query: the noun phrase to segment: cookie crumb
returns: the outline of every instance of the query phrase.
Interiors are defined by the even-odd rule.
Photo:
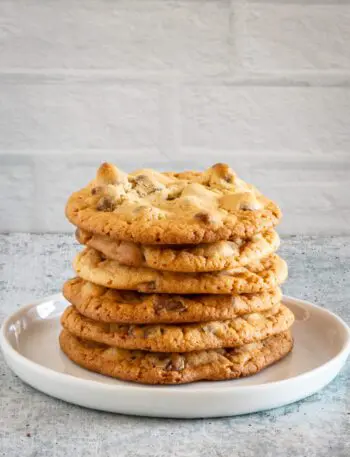
[[[195,218],[205,223],[210,223],[211,221],[211,217],[209,213],[204,212],[200,212],[196,214],[195,213]]]
[[[116,204],[115,200],[110,197],[106,196],[104,197],[102,197],[98,202],[96,208],[98,211],[111,212],[116,208]]]
[[[145,293],[154,292],[156,289],[156,282],[154,281],[147,281],[149,282],[140,283],[138,286],[137,290],[140,292],[147,292]]]

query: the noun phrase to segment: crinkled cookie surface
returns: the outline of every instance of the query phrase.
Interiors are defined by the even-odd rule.
[[[128,174],[121,171],[112,164],[104,163],[99,168],[95,179],[86,187],[75,193],[69,198],[66,208],[66,215],[73,224],[89,232],[101,235],[106,235],[117,240],[130,241],[143,244],[192,244],[207,243],[238,238],[249,238],[276,225],[281,217],[281,212],[276,204],[262,195],[257,189],[238,178],[228,165],[216,164],[203,172],[161,173],[148,169],[144,169]]]
[[[93,320],[109,323],[128,323],[132,324],[153,323],[171,323],[204,322],[212,320],[223,320],[232,319],[240,315],[245,314],[266,311],[279,305],[282,298],[282,294],[279,288],[265,291],[259,294],[223,295],[187,295],[165,294],[147,294],[134,291],[112,289],[97,285],[77,277],[66,281],[62,290],[66,299],[77,308],[80,313]]]
[[[288,330],[294,322],[294,315],[284,304],[263,313],[254,313],[243,315],[227,321],[212,321],[204,323],[176,324],[133,325],[97,322],[82,315],[72,306],[67,308],[61,317],[61,323],[66,330],[78,337],[120,348],[165,352],[186,352],[209,349],[236,347],[249,343],[259,341],[271,336]]]
[[[246,265],[269,255],[278,249],[280,242],[277,232],[271,229],[263,233],[259,233],[248,239],[242,239],[238,238],[233,241],[220,241],[212,243],[204,243],[197,245],[142,245],[131,242],[115,240],[109,237],[98,235],[77,228],[76,237],[79,242],[100,251],[106,258],[117,261],[121,264],[134,267],[140,267],[144,266],[159,270],[186,272],[203,272],[218,271]]]
[[[262,341],[246,345],[239,348],[188,352],[190,353],[161,353],[127,350],[83,340],[63,330],[60,335],[60,346],[64,353],[75,363],[89,370],[123,380],[147,384],[180,384],[203,380],[225,380],[252,375],[286,356],[293,349],[293,339],[289,331],[272,336]]]
[[[238,267],[233,269],[207,273],[184,273],[156,270],[144,267],[131,267],[120,265],[117,261],[107,259],[99,252],[91,248],[85,248],[82,252],[78,253],[73,262],[73,266],[78,276],[88,281],[107,287],[117,289],[136,290],[140,292],[151,293],[200,294],[230,294],[257,293],[277,287],[287,278],[288,271],[285,261],[275,254],[259,261],[254,262],[245,267]]]

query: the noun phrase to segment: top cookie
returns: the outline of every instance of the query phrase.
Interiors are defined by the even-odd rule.
[[[276,225],[281,217],[281,212],[277,205],[263,196],[257,189],[238,178],[228,165],[217,164],[203,172],[161,173],[148,169],[138,170],[128,175],[111,164],[104,163],[98,169],[96,178],[86,187],[75,193],[69,198],[66,208],[66,215],[73,224],[89,232],[108,236],[117,240],[130,241],[145,244],[197,244],[251,237]]]

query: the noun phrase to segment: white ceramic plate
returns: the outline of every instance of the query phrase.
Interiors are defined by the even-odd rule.
[[[67,304],[60,293],[21,308],[4,322],[1,333],[1,345],[7,363],[22,380],[37,389],[47,394],[75,404],[91,408],[120,413],[137,415],[182,418],[214,417],[244,414],[274,408],[291,403],[308,396],[321,389],[335,377],[345,362],[350,350],[350,330],[342,320],[331,312],[307,302],[286,297],[283,302],[290,307],[296,316],[293,332],[295,339],[295,349],[284,360],[254,376],[238,380],[215,382],[201,382],[178,386],[148,386],[120,381],[90,372],[75,365],[59,350],[58,337],[60,329],[59,318]]]

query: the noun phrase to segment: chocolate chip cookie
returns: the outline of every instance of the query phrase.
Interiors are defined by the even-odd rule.
[[[126,350],[80,339],[63,329],[60,335],[60,345],[64,353],[75,363],[89,370],[123,380],[147,384],[180,384],[203,380],[211,381],[232,379],[252,375],[283,358],[293,349],[293,339],[289,331],[272,336],[262,341],[231,349],[221,349],[183,353],[160,353]]]
[[[79,242],[100,251],[106,258],[117,261],[122,265],[137,267],[147,267],[160,270],[183,272],[203,272],[218,271],[246,265],[269,255],[278,249],[280,242],[277,232],[271,229],[263,233],[259,233],[248,239],[242,239],[238,238],[233,241],[219,241],[212,243],[193,245],[142,245],[130,242],[114,240],[110,237],[91,233],[77,228],[76,237]]]
[[[75,225],[93,234],[106,235],[117,240],[129,241],[141,244],[192,244],[207,243],[238,238],[250,238],[257,233],[268,230],[276,225],[281,217],[281,212],[276,204],[262,195],[257,189],[238,178],[228,165],[219,163],[202,172],[162,173],[147,169],[138,170],[128,175],[111,164],[105,163],[98,169],[96,178],[86,187],[75,193],[69,198],[66,208],[67,218]]]
[[[135,325],[98,322],[81,315],[74,306],[67,307],[61,318],[62,326],[68,331],[78,337],[89,340],[127,349],[138,349],[150,351],[169,352],[186,352],[200,350],[239,346],[264,339],[272,335],[286,331],[290,328],[294,320],[294,315],[286,306],[280,305],[268,311],[243,315],[231,320],[221,321],[214,321],[179,325],[169,324]]]
[[[281,258],[274,254],[260,261],[252,262],[249,266],[208,273],[182,273],[157,270],[144,267],[130,267],[120,264],[116,261],[107,259],[98,251],[91,248],[86,248],[74,258],[73,266],[78,276],[88,281],[111,288],[134,290],[147,293],[204,294],[226,294],[259,293],[276,287],[286,279],[288,273],[286,263]]]
[[[147,294],[134,291],[116,290],[97,285],[79,278],[74,278],[69,280],[64,284],[63,293],[66,299],[76,307],[79,312],[85,316],[94,320],[109,323],[129,323],[133,324],[204,322],[212,320],[222,320],[233,319],[238,316],[244,314],[267,311],[279,304],[282,298],[282,291],[278,288],[257,294],[225,295],[186,295],[164,294]]]

